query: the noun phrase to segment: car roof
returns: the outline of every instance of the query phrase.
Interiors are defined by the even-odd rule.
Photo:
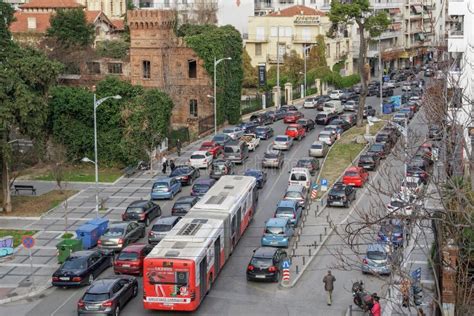
[[[280,200],[278,203],[277,207],[292,207],[294,208],[298,202],[294,200]]]
[[[143,207],[150,202],[147,200],[136,200],[138,201],[134,201],[129,204],[128,207]]]
[[[305,157],[301,157],[300,159],[297,160],[300,161],[315,161],[315,158],[307,156],[303,156]]]
[[[379,243],[373,243],[368,245],[367,249],[368,253],[370,251],[375,251],[382,252],[386,253],[387,252],[386,245],[387,244],[383,243],[377,242]]]
[[[217,143],[211,140],[210,141],[206,141],[202,142],[201,146],[204,145],[208,145],[206,146],[213,145],[218,145]]]
[[[268,227],[281,227],[286,225],[288,221],[288,218],[270,218],[265,222],[265,226]]]
[[[96,294],[103,293],[108,293],[116,282],[118,282],[119,278],[107,278],[103,279],[95,280],[92,285],[88,288],[86,292],[89,293],[98,293]]]
[[[254,169],[250,168],[251,169],[247,169],[245,172],[245,174],[248,173],[253,172],[258,173],[262,173],[263,171],[258,169]]]
[[[217,181],[213,179],[198,179],[193,183],[198,184],[211,184]]]
[[[358,171],[362,168],[356,166],[352,166],[348,168],[347,167],[346,172],[349,171]]]
[[[282,137],[287,138],[291,138],[289,136],[285,135],[278,135],[274,138]]]
[[[209,152],[205,151],[194,151],[191,155],[191,156],[196,154],[200,154],[204,155]]]
[[[286,126],[288,127],[286,128],[291,127],[299,127],[302,125],[298,124],[290,124]]]
[[[268,258],[272,258],[278,249],[273,247],[259,247],[259,248],[255,250],[253,257]]]
[[[324,130],[320,131],[319,135],[330,135],[331,137],[332,133],[332,132],[328,130]]]
[[[182,196],[178,198],[175,203],[184,203],[188,202],[190,203],[195,200],[199,198],[198,197],[192,196]]]
[[[180,216],[164,216],[155,220],[152,225],[159,224],[171,224],[176,221],[179,217]]]
[[[143,248],[147,246],[147,244],[143,243],[135,243],[130,245],[129,245],[124,248],[121,252],[140,252]]]
[[[111,224],[110,222],[108,228],[113,227],[119,227],[126,228],[129,224],[129,222],[112,222]]]
[[[235,146],[239,145],[239,144],[243,142],[240,140],[232,140],[226,144],[226,147]]]
[[[290,172],[290,173],[297,172],[309,173],[309,172],[308,168],[300,167],[293,167]]]
[[[302,185],[298,184],[292,184],[290,185],[289,185],[286,191],[287,192],[295,191],[299,192],[303,192],[305,189],[306,188]]]

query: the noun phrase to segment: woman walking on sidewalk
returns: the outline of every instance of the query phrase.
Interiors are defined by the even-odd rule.
[[[166,174],[167,167],[168,163],[167,159],[165,155],[163,155],[161,163],[162,163],[162,173],[165,174]]]

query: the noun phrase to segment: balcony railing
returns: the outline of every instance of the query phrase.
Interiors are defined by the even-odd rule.
[[[464,35],[464,31],[462,30],[450,30],[449,32],[449,36],[452,37],[463,37]]]
[[[261,36],[251,35],[247,35],[247,37],[246,42],[255,43],[261,43],[268,42],[268,40],[269,36]]]
[[[168,10],[189,11],[206,9],[210,9],[214,10],[217,9],[218,4],[218,0],[195,1],[192,3],[179,3],[176,1],[171,0],[169,1],[145,0],[145,1],[142,0],[138,2],[138,7],[146,9],[146,8],[153,9]]]
[[[375,9],[386,9],[402,7],[403,6],[403,2],[401,1],[399,2],[383,2],[379,3],[375,2],[371,3],[371,7]]]
[[[379,39],[384,39],[397,37],[401,35],[402,34],[401,31],[385,31],[387,32],[383,32],[380,36],[375,38],[376,40]]]

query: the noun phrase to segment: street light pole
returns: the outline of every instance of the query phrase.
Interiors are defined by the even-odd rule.
[[[218,134],[217,133],[217,89],[216,80],[217,76],[216,73],[217,65],[221,62],[225,60],[231,60],[232,58],[230,57],[222,58],[218,60],[217,61],[215,56],[214,59],[214,63],[213,86],[214,96],[213,94],[214,104],[214,135]]]
[[[319,44],[312,44],[308,46],[303,46],[304,68],[304,90],[303,97],[306,97],[307,85],[307,51],[311,49],[314,45],[315,46]]]
[[[378,55],[379,67],[380,88],[380,113],[382,116],[383,112],[383,69],[382,65],[381,46],[381,40],[379,35],[378,45],[379,51]]]

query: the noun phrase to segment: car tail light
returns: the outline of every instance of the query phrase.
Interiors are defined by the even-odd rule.
[[[146,215],[145,213],[141,213],[143,214],[139,214],[140,219],[143,220],[145,219]]]
[[[55,282],[60,280],[59,277],[52,277],[52,281]]]
[[[254,266],[253,265],[249,265],[247,269],[249,270],[247,271],[253,271],[254,270]]]
[[[293,218],[295,219],[296,218],[296,214],[294,212],[293,214]]]
[[[149,231],[148,237],[149,236],[153,236],[153,234],[154,236],[153,231]]]
[[[188,178],[189,180],[189,176],[183,176],[183,179],[187,180]]]
[[[190,295],[191,301],[194,301],[196,297],[196,294],[194,290],[190,290]]]
[[[103,307],[112,307],[113,303],[113,302],[112,300],[108,300],[104,302],[101,304]]]
[[[404,237],[400,236],[395,237],[398,239],[396,240],[400,240]]]
[[[102,243],[102,242],[99,238],[98,243],[99,247]]]
[[[81,281],[81,277],[73,277],[72,280],[74,282],[80,282]]]
[[[364,264],[368,264],[367,258],[366,260],[364,257],[363,262]]]
[[[79,308],[84,308],[85,304],[82,299],[78,301],[77,306]]]
[[[118,244],[121,245],[123,244],[123,239],[121,238],[118,240]]]
[[[268,269],[269,272],[276,272],[277,270],[278,269],[274,266],[270,266]]]

